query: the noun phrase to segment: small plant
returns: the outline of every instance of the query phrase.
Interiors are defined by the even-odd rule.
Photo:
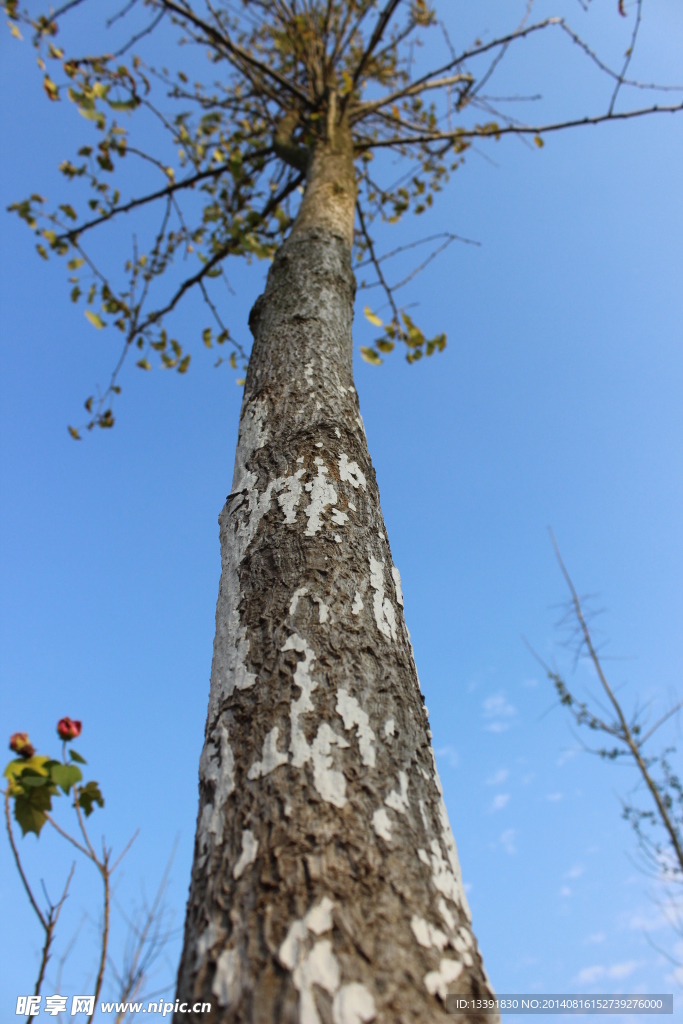
[[[98,783],[93,780],[85,782],[82,769],[88,762],[69,744],[80,736],[83,727],[80,721],[65,717],[57,723],[56,731],[62,742],[61,760],[37,753],[26,732],[18,732],[11,735],[9,747],[17,756],[8,763],[4,771],[8,787],[3,791],[7,832],[17,868],[30,903],[44,931],[41,959],[34,990],[35,995],[40,995],[60,913],[66,899],[75,868],[74,861],[59,900],[53,904],[44,888],[47,906],[42,909],[34,894],[22,864],[12,822],[12,815],[21,829],[23,838],[30,832],[40,837],[43,827],[48,824],[97,868],[103,884],[103,909],[101,943],[92,1019],[102,986],[108,955],[112,874],[131,845],[133,837],[117,860],[112,863],[112,850],[103,843],[101,853],[96,852],[85,823],[97,807],[104,808],[104,799]],[[63,795],[70,799],[76,820],[76,836],[61,826],[52,815],[52,801]]]

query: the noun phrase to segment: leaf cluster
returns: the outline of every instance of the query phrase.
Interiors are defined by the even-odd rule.
[[[52,809],[52,799],[61,793],[73,796],[75,806],[81,808],[87,817],[93,812],[95,804],[103,808],[104,802],[98,783],[92,780],[81,787],[83,775],[79,765],[87,763],[75,750],[69,749],[67,762],[58,761],[43,755],[34,754],[31,758],[19,758],[10,760],[3,773],[8,782],[7,796],[14,802],[14,816],[24,835],[32,831],[38,837],[48,818],[48,814]]]

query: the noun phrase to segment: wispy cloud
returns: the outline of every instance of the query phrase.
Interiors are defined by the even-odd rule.
[[[584,940],[584,944],[598,944],[604,942],[606,939],[606,934],[603,932],[598,932],[590,935]]]
[[[601,965],[596,965],[582,969],[578,974],[576,979],[578,983],[591,984],[603,978],[614,980],[620,980],[629,976],[641,965],[642,961],[632,960],[613,964],[608,967]]]
[[[555,793],[547,794],[545,799],[551,802],[560,802],[563,798],[563,793]]]
[[[527,688],[534,688],[538,686],[538,680],[535,678],[529,678],[524,680],[522,685]]]
[[[499,843],[508,855],[513,855],[516,853],[515,838],[516,833],[514,829],[507,829],[500,835]]]
[[[571,888],[567,886],[563,886],[560,890],[559,893],[560,896],[566,898],[570,897],[572,894]]]
[[[575,757],[581,751],[577,748],[569,748],[561,752],[556,762],[557,766],[561,767],[567,762]]]
[[[508,702],[503,692],[485,698],[482,704],[484,718],[488,721],[484,729],[496,733],[501,733],[510,728],[511,721],[517,713],[516,708]]]
[[[582,864],[578,864],[573,866],[569,871],[565,873],[564,878],[569,879],[576,879],[580,877],[584,874],[585,869]]]
[[[453,768],[457,767],[459,763],[459,756],[453,745],[446,745],[435,750],[435,753],[437,757],[447,761],[450,767]]]
[[[494,798],[491,807],[491,811],[494,812],[501,810],[507,805],[510,799],[510,794],[497,794]]]
[[[509,775],[509,769],[505,768],[496,772],[486,780],[486,785],[499,785],[506,781]]]
[[[580,970],[577,976],[577,981],[581,984],[591,984],[598,980],[605,975],[606,971],[605,967],[601,965],[597,965],[590,967]]]

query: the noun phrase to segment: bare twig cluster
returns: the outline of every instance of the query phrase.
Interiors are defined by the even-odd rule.
[[[647,718],[647,708],[637,707],[628,715],[614,686],[610,683],[590,626],[585,600],[580,598],[560,553],[556,540],[550,533],[556,558],[570,595],[568,610],[563,623],[572,629],[571,643],[577,659],[585,657],[593,667],[602,694],[582,701],[575,693],[559,670],[549,665],[526,643],[553,685],[560,704],[567,709],[577,727],[589,730],[599,738],[597,746],[582,743],[585,750],[606,761],[626,763],[636,771],[637,779],[634,792],[639,791],[647,798],[644,807],[630,799],[622,801],[622,816],[633,828],[643,860],[643,867],[651,878],[664,885],[670,896],[667,909],[672,925],[683,935],[683,923],[678,916],[683,894],[683,784],[672,763],[677,747],[668,745],[654,752],[651,743],[664,725],[677,715],[683,705],[683,701],[675,701],[667,711],[650,724]]]

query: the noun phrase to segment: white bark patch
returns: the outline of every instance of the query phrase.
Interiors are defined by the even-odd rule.
[[[376,737],[374,732],[370,726],[368,714],[361,708],[357,700],[347,690],[342,688],[338,691],[336,709],[337,713],[343,718],[344,728],[348,731],[355,726],[362,762],[367,767],[374,767],[376,758],[375,743]]]
[[[239,956],[234,949],[222,951],[216,965],[216,972],[212,984],[212,992],[216,997],[220,1006],[227,1007],[233,1007],[238,1003],[241,993]]]
[[[258,842],[250,830],[243,830],[242,835],[242,850],[239,858],[233,869],[233,876],[235,880],[239,879],[249,865],[253,863],[256,858],[258,847]]]
[[[396,599],[401,608],[404,605],[401,584],[401,580],[400,573],[397,567],[393,566],[391,571],[396,593]]]
[[[341,438],[341,433],[338,427],[335,427],[335,433],[337,437],[337,438]]]
[[[445,949],[449,942],[448,936],[425,920],[417,915],[413,915],[411,922],[411,929],[415,937],[419,944],[428,949],[434,947],[441,952]]]
[[[366,479],[364,474],[355,461],[349,462],[347,454],[343,453],[339,459],[339,467],[340,479],[344,482],[349,482],[355,490],[361,485],[364,491],[366,488]]]
[[[296,522],[296,513],[295,509],[299,504],[302,492],[302,488],[301,479],[306,472],[303,467],[294,474],[288,477],[277,479],[275,487],[276,490],[284,490],[278,497],[278,503],[282,509],[285,515],[285,523],[292,524]]]
[[[364,606],[360,593],[356,590],[353,601],[352,608],[352,615],[358,615]]]
[[[316,449],[317,448],[323,448],[323,442],[319,442],[315,444]]]
[[[319,622],[322,624],[328,621],[330,613],[329,606],[325,603],[323,599],[319,598],[314,598],[315,602],[319,605]]]
[[[441,1000],[445,1002],[448,996],[448,986],[458,978],[462,972],[464,964],[444,957],[440,962],[440,967],[439,971],[429,972],[424,979],[425,985],[430,994],[434,995],[438,995]]]
[[[376,834],[388,843],[392,842],[391,823],[387,812],[383,807],[377,809],[374,813],[372,819],[373,828]]]
[[[294,593],[290,602],[289,611],[290,616],[295,614],[299,599],[304,596],[308,593],[308,588],[305,586],[297,589]]]
[[[288,638],[283,647],[283,651],[293,650],[304,654],[304,660],[298,663],[294,675],[294,682],[301,691],[301,696],[292,704],[290,713],[291,725],[290,748],[293,766],[301,768],[308,762],[312,763],[314,786],[322,798],[338,807],[343,807],[346,802],[344,775],[334,769],[331,753],[332,746],[349,747],[348,743],[334,732],[327,723],[321,723],[313,743],[309,744],[300,725],[301,716],[315,710],[310,696],[317,686],[317,682],[311,677],[310,668],[316,656],[305,640],[295,633]]]
[[[319,904],[309,910],[304,920],[308,930],[319,936],[332,929],[333,925],[332,912],[334,905],[333,901],[325,896]]]
[[[321,1024],[314,997],[313,985],[319,985],[332,996],[339,988],[341,978],[339,965],[332,951],[332,943],[328,940],[317,941],[312,947],[309,932],[319,936],[332,929],[333,924],[331,912],[334,904],[327,896],[320,903],[309,911],[303,919],[292,923],[278,953],[281,964],[293,973],[293,982],[299,993],[299,1024]]]
[[[395,736],[395,722],[393,718],[389,718],[385,723],[383,729],[385,738],[389,738]]]
[[[349,501],[348,503],[348,507],[353,511],[356,512],[357,510],[355,505],[353,502]]]
[[[430,845],[431,853],[432,880],[436,889],[467,913],[468,907],[465,898],[464,891],[460,877],[456,875],[443,857],[438,839],[433,839]]]
[[[212,920],[196,942],[196,951],[197,959],[200,963],[206,954],[220,941],[224,938],[225,934],[224,930],[216,921]]]
[[[204,806],[198,830],[199,847],[201,851],[200,857],[204,863],[210,841],[220,844],[223,837],[223,808],[227,799],[234,790],[234,756],[229,741],[229,732],[223,721],[219,719],[212,733],[207,740],[201,754],[199,768],[200,779],[205,783],[214,783],[213,802]]]
[[[447,927],[451,932],[456,928],[456,921],[454,917],[443,898],[440,898],[438,902],[437,908]]]
[[[349,518],[348,514],[338,509],[334,509],[331,514],[331,518],[334,523],[339,526],[344,526]]]
[[[343,986],[336,994],[333,1001],[332,1014],[334,1024],[366,1024],[376,1019],[376,1010],[374,1000],[371,994],[362,984],[355,982]]]
[[[277,743],[279,735],[279,727],[275,726],[266,736],[263,744],[262,759],[254,763],[250,768],[247,776],[249,780],[254,780],[267,775],[277,768],[288,763],[288,756],[287,752],[277,750]]]
[[[422,818],[422,822],[425,827],[426,834],[431,832],[432,826],[427,814],[424,800],[420,800],[420,817]]]
[[[449,897],[462,908],[468,920],[471,921],[471,913],[462,882],[462,877],[456,845],[449,822],[448,815],[443,798],[443,791],[438,772],[434,752],[431,750],[435,781],[439,795],[438,810],[441,827],[442,838],[447,854],[454,882],[452,888],[455,895]],[[448,892],[443,894],[448,896]]]
[[[399,784],[400,790],[393,790],[385,799],[385,804],[392,809],[403,814],[407,814],[409,807],[409,802],[407,794],[408,788],[408,778],[406,773],[401,771],[399,774]]]
[[[374,556],[370,556],[370,582],[375,592],[373,599],[373,608],[376,624],[381,633],[388,639],[396,639],[396,621],[394,608],[389,599],[384,596],[384,563],[377,560]]]
[[[310,493],[310,505],[304,510],[309,522],[305,532],[305,536],[313,536],[322,528],[322,521],[321,517],[326,507],[337,503],[337,494],[335,489],[326,479],[328,471],[321,458],[317,457],[314,461],[318,467],[318,473],[316,478],[305,485],[306,491]]]
[[[314,785],[320,796],[325,800],[340,808],[346,804],[345,785],[345,776],[339,771],[332,768],[333,762],[330,749],[335,745],[341,748],[348,748],[349,744],[334,732],[327,722],[322,722],[311,747],[311,758],[313,770]]]

